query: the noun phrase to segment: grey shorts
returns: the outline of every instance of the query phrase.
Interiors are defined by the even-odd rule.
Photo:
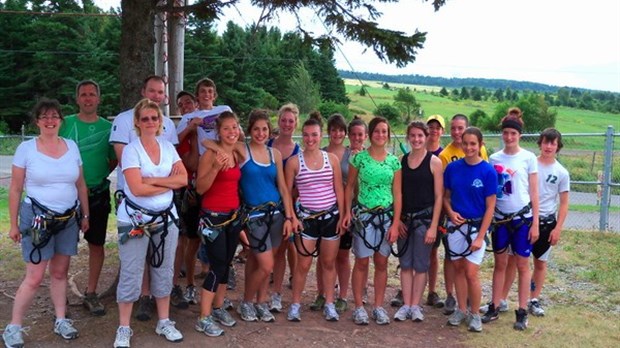
[[[32,204],[28,203],[22,201],[19,213],[19,229],[22,235],[21,245],[23,261],[27,262],[34,262],[50,260],[55,254],[72,256],[77,255],[78,251],[79,233],[79,227],[75,218],[69,219],[65,228],[54,235],[50,237],[49,243],[36,251],[33,245],[30,231],[34,216]]]
[[[145,236],[141,238],[130,238],[124,243],[119,243],[120,273],[119,281],[117,289],[117,303],[129,303],[137,301],[140,295],[143,276],[145,266],[150,258],[151,249],[149,245],[149,238]],[[160,267],[149,267],[150,277],[150,286],[151,294],[156,298],[162,298],[170,295],[172,288],[172,281],[174,269],[174,263],[175,255],[178,239],[178,228],[171,220],[168,225],[168,233],[165,239],[163,254],[164,259]],[[157,233],[151,237],[157,246],[161,239],[162,233]],[[128,225],[119,223],[118,227],[120,231],[129,227]]]
[[[411,270],[412,269],[416,272],[427,273],[430,266],[430,256],[434,244],[425,244],[424,242],[426,233],[431,222],[431,219],[415,219],[408,225],[408,235],[406,240],[399,238],[397,242],[399,251],[406,247],[403,254],[399,259],[401,269]]]
[[[372,256],[375,252],[379,252],[383,256],[388,257],[391,253],[391,247],[387,240],[387,234],[392,222],[391,218],[386,218],[383,225],[383,229],[385,230],[385,234],[383,237],[381,230],[374,227],[370,221],[363,231],[353,231],[353,246],[352,251],[356,258],[364,258]],[[369,219],[371,215],[367,213],[363,213],[358,217],[363,221]],[[379,224],[380,220],[379,216],[375,216],[373,220],[374,223]]]
[[[271,218],[269,225],[267,224],[269,217],[262,216],[250,218],[247,224],[248,228],[248,238],[251,249],[254,253],[261,253],[278,248],[282,241],[282,237],[284,221],[284,215],[278,212],[270,216]]]

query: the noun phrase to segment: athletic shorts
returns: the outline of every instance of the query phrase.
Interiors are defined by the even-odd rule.
[[[73,218],[69,219],[65,228],[60,231],[56,234],[50,237],[49,241],[44,247],[35,250],[32,241],[32,236],[30,230],[32,226],[34,216],[32,204],[22,201],[19,213],[19,229],[22,235],[21,244],[23,260],[28,263],[31,262],[49,261],[55,254],[62,255],[73,256],[78,254],[79,228],[77,223],[77,219]],[[41,213],[36,207],[37,214]]]
[[[276,212],[271,215],[271,220],[269,225],[266,223],[269,221],[269,217],[264,215],[256,217],[250,218],[247,224],[248,227],[246,231],[251,250],[255,253],[261,253],[278,248],[282,241],[284,218],[283,214],[279,212]]]
[[[88,243],[99,246],[104,246],[107,232],[108,218],[111,211],[111,201],[109,188],[88,196],[89,203],[89,208],[90,214],[88,231],[84,234],[84,238]]]
[[[196,239],[200,237],[198,231],[200,208],[200,196],[193,196],[189,194],[187,188],[182,188],[174,191],[174,202],[178,212],[179,212],[179,220],[180,224],[179,235],[192,239]]]
[[[549,241],[549,238],[552,231],[557,225],[557,222],[555,218],[547,220],[541,218],[541,222],[539,225],[539,237],[533,246],[532,251],[533,256],[537,259],[544,262],[548,261],[551,251],[552,247]]]
[[[448,233],[444,242],[448,250],[449,251],[445,254],[453,261],[463,258],[474,264],[479,265],[482,263],[486,246],[486,242],[483,240],[481,248],[474,252],[470,252],[470,240],[472,241],[476,239],[479,234],[478,230],[472,230],[468,240],[467,236],[469,229],[469,225],[465,224],[458,229],[451,233]],[[450,221],[448,227],[455,226]]]
[[[123,243],[119,243],[118,248],[120,263],[120,271],[119,282],[117,288],[117,302],[122,303],[131,303],[137,301],[141,292],[141,288],[145,265],[150,261],[150,256],[153,252],[149,241],[149,237],[144,236],[140,238],[129,238]],[[178,237],[178,229],[175,224],[170,221],[168,225],[168,233],[163,244],[163,262],[160,267],[149,267],[150,277],[150,290],[152,295],[156,298],[162,298],[170,295],[172,288],[172,282],[174,270],[174,263]],[[151,236],[155,245],[159,245],[163,233],[159,232]],[[131,228],[131,225],[119,223],[118,228],[119,234]]]
[[[362,231],[355,231],[353,237],[353,254],[358,258],[364,258],[372,256],[376,251],[387,258],[391,253],[391,247],[387,239],[387,234],[393,220],[388,216],[384,219],[383,226],[384,234],[380,228],[375,228],[373,223],[379,225],[381,221],[379,216],[375,216],[371,222],[370,220]],[[359,220],[366,221],[372,216],[368,213],[363,213],[359,215]]]
[[[406,239],[398,239],[397,243],[399,252],[405,248],[403,254],[399,258],[401,269],[406,270],[413,269],[415,272],[424,273],[428,272],[430,265],[430,256],[434,244],[425,244],[424,240],[431,221],[430,219],[414,219],[408,224],[407,228],[408,234]]]
[[[308,212],[304,210],[298,211],[298,217],[303,225],[303,229],[300,234],[303,239],[312,240],[317,240],[320,238],[323,240],[337,240],[341,237],[337,233],[337,224],[339,220],[339,213],[337,209],[334,210],[315,218],[304,220],[304,217],[310,216],[313,212]]]
[[[497,225],[492,234],[493,251],[497,253],[503,252],[510,246],[514,254],[524,257],[529,257],[532,251],[532,246],[529,240],[529,232],[532,219],[530,216],[529,218],[525,218],[526,222],[522,223],[521,219],[516,219]]]

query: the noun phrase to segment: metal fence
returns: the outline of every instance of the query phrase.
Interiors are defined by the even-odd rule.
[[[614,128],[610,126],[602,133],[567,133],[563,134],[564,147],[558,155],[558,159],[568,170],[571,176],[570,212],[564,227],[568,229],[605,230],[620,232],[620,143],[615,140],[619,137],[620,133],[614,133]],[[22,141],[33,137],[28,135],[18,135],[0,136],[0,154],[12,156],[17,145]],[[497,151],[502,148],[501,134],[485,134],[484,139],[489,154]],[[521,142],[522,147],[538,154],[537,134],[523,134]],[[399,142],[406,143],[404,135],[395,135],[391,149],[396,154],[401,154]],[[6,181],[10,176],[10,164],[2,163],[0,177]],[[450,143],[450,137],[444,134],[443,144]],[[6,157],[2,157],[2,162],[11,161]],[[297,136],[295,140],[301,142],[301,137]]]

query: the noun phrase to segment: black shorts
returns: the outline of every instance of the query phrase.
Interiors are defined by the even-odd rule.
[[[191,239],[195,239],[199,238],[198,230],[200,210],[200,198],[198,195],[195,201],[188,201],[187,188],[182,188],[174,191],[174,202],[178,212],[179,212],[180,227],[179,231],[179,235],[184,236]]]
[[[111,211],[111,200],[109,188],[88,196],[90,216],[89,221],[89,230],[84,235],[84,239],[89,243],[94,245],[101,246],[105,244],[107,230],[108,218]]]
[[[340,236],[340,242],[339,249],[342,250],[350,250],[352,246],[353,239],[353,235],[352,231],[348,230],[345,233]]]
[[[536,259],[540,259],[551,247],[549,240],[550,235],[552,230],[556,227],[557,223],[554,216],[554,219],[549,219],[545,221],[545,219],[541,219],[539,226],[539,237],[532,247],[532,254]]]

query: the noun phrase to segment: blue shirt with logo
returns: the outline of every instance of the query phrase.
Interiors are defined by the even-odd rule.
[[[482,161],[475,165],[468,165],[463,158],[459,160],[449,163],[444,173],[444,188],[451,191],[451,197],[450,195],[452,209],[460,214],[463,218],[470,219],[478,219],[483,217],[486,206],[486,197],[496,194],[497,182],[497,174],[494,168],[486,161]]]

